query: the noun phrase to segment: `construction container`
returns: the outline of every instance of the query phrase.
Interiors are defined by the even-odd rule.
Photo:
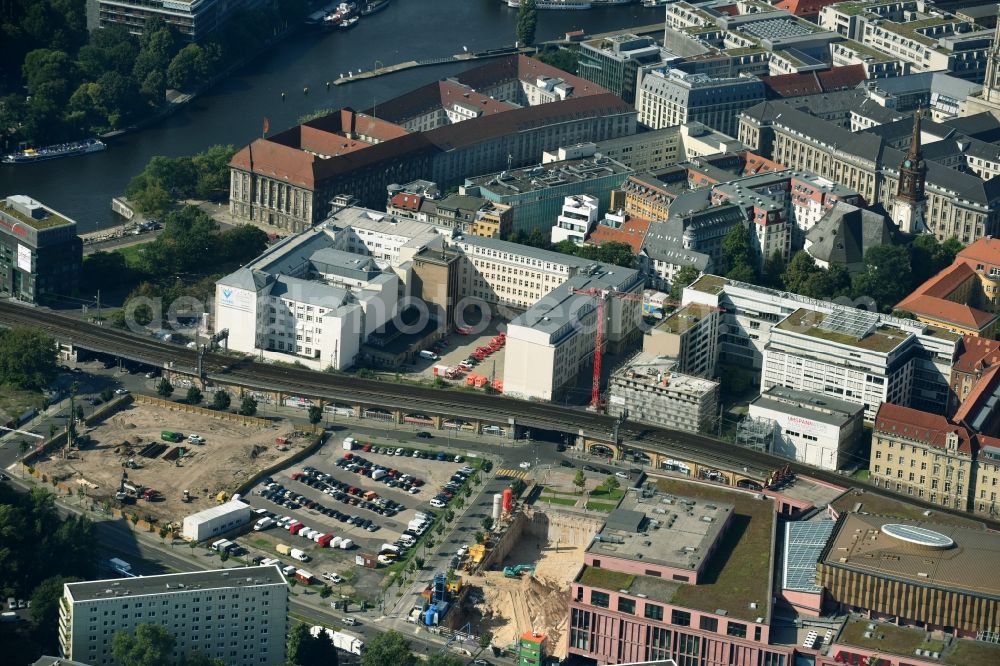
[[[475,382],[475,387],[480,388],[486,385],[489,381],[488,377],[482,376],[477,376]]]
[[[295,578],[300,582],[307,585],[311,584],[313,581],[313,577],[311,573],[302,569],[298,569],[295,573]]]
[[[320,547],[328,547],[334,538],[333,534],[325,534],[320,536],[317,542]]]
[[[289,555],[291,551],[291,548],[288,544],[280,543],[275,546],[277,553],[285,555]]]
[[[230,501],[185,517],[182,526],[182,535],[187,540],[197,542],[228,532],[249,523],[254,515],[250,506],[240,501]]]
[[[478,375],[474,374],[475,373],[471,373],[466,376],[466,384],[469,386],[474,386],[477,379],[478,379]]]
[[[360,553],[355,556],[355,564],[368,568],[376,568],[378,564],[376,556],[365,553]]]
[[[344,538],[340,543],[339,548],[346,550],[352,548],[354,544],[352,540],[348,538]]]
[[[511,513],[513,508],[513,491],[510,487],[503,489],[503,509],[504,513]]]

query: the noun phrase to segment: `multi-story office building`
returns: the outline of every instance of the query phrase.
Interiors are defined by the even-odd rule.
[[[696,121],[730,136],[735,136],[738,129],[738,114],[765,99],[765,89],[759,78],[752,76],[714,78],[704,74],[692,74],[674,68],[656,68],[644,73],[640,80],[636,100],[639,122],[654,129]]]
[[[468,178],[460,192],[512,207],[512,231],[527,234],[537,229],[548,237],[556,223],[566,197],[584,195],[596,198],[600,209],[606,210],[610,207],[611,195],[634,171],[624,165],[608,158],[595,156],[587,159],[568,160]]]
[[[59,638],[62,656],[94,665],[117,664],[112,654],[112,642],[116,633],[133,631],[142,623],[162,626],[175,640],[170,662],[181,665],[194,651],[234,666],[278,666],[285,662],[288,603],[288,584],[276,565],[243,568],[67,583],[59,603]]]
[[[662,64],[669,54],[655,42],[654,38],[625,33],[586,41],[580,43],[580,54],[578,71],[580,76],[613,92],[627,102],[632,103],[636,102],[636,84],[638,77],[638,72],[641,67],[650,67]]]
[[[867,97],[885,108],[900,112],[911,112],[921,108],[929,110],[931,119],[938,122],[966,115],[966,100],[979,94],[983,89],[982,85],[952,76],[943,72],[925,72],[910,75],[890,77],[867,82],[864,87]]]
[[[367,114],[344,109],[255,141],[237,152],[230,163],[230,214],[237,220],[263,223],[294,231],[310,228],[325,217],[326,203],[339,194],[351,193],[362,206],[383,206],[388,185],[426,178],[445,188],[460,184],[471,173],[487,173],[536,162],[543,151],[585,140],[601,141],[635,133],[635,110],[604,88],[524,56],[510,56],[457,75],[458,84],[474,85],[479,94],[513,103],[484,114],[435,114],[426,105],[451,106],[435,83],[436,98],[417,91],[377,106]],[[427,120],[434,128],[407,130],[405,122],[430,115],[443,121]]]
[[[641,302],[614,297],[614,293],[641,294],[643,281],[639,271],[609,265],[592,263],[578,268],[574,275],[508,323],[504,364],[503,386],[505,394],[527,399],[558,400],[562,398],[565,388],[574,383],[580,373],[592,366],[598,327],[603,326],[603,348],[606,353],[621,353],[637,343],[641,318]],[[599,304],[597,298],[604,298],[605,321],[598,320]],[[530,262],[542,263],[555,258],[535,255],[527,257]],[[523,279],[515,275],[505,276],[511,285],[520,285]]]
[[[19,300],[35,303],[45,302],[48,298],[74,296],[79,288],[82,259],[82,242],[76,231],[76,222],[24,195],[11,195],[0,203],[0,294]]]
[[[567,240],[581,246],[585,239],[598,221],[599,211],[598,198],[584,194],[565,197],[561,211],[551,231],[551,242],[555,244]]]
[[[772,378],[762,377],[762,389],[778,383],[865,405],[866,418],[873,418],[882,400],[889,400],[934,412],[943,412],[948,400],[950,369],[958,350],[960,336],[922,322],[859,310],[849,304],[837,304],[729,280],[706,274],[684,290],[683,303],[699,303],[721,309],[719,361],[758,370],[766,367]]]
[[[970,489],[974,483],[973,468],[978,443],[974,434],[963,425],[951,423],[946,417],[892,404],[885,404],[878,410],[872,440],[870,461],[872,481],[878,486],[895,490],[935,504],[964,511],[969,509]]]
[[[859,404],[781,385],[774,385],[750,402],[748,416],[753,419],[763,420],[773,424],[773,435],[768,452],[824,469],[835,470],[855,462],[863,430],[863,407]]]
[[[976,385],[992,367],[1000,365],[1000,341],[978,336],[965,335],[962,339],[960,345],[961,350],[955,360],[951,370],[951,391],[949,395],[947,415],[952,416],[958,408],[969,396],[971,392]]]
[[[623,365],[611,377],[609,382],[607,410],[609,415],[617,417],[627,410],[629,419],[668,428],[691,432],[712,432],[718,418],[719,394],[719,382],[679,372],[677,360],[642,353]]]
[[[858,192],[867,204],[879,203],[890,210],[898,192],[899,173],[907,155],[900,148],[909,143],[912,120],[898,121],[907,127],[905,132],[894,132],[898,139],[888,136],[892,128],[882,126],[854,133],[783,103],[766,102],[746,111],[741,117],[739,137],[748,146],[788,168],[807,170]],[[926,162],[925,191],[925,217],[928,231],[942,240],[954,236],[967,245],[984,236],[997,234],[1000,229],[1000,178],[985,180],[961,167],[965,165],[964,140],[949,127],[951,140],[936,141],[923,147],[923,156]],[[929,131],[924,122],[922,131]]]
[[[253,9],[262,4],[262,0],[87,0],[87,27],[91,30],[123,24],[133,35],[142,35],[149,20],[160,20],[173,27],[184,39],[197,42],[224,25],[237,12]]]

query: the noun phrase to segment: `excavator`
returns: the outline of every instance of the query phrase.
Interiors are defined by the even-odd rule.
[[[505,577],[514,578],[518,577],[523,572],[535,573],[535,564],[519,564],[517,565],[503,567],[503,573]]]

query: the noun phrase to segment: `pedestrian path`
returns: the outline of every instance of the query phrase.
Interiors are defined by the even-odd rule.
[[[527,477],[527,473],[525,470],[501,469],[497,471],[496,475],[498,478],[507,477],[511,479],[518,479],[525,480]]]

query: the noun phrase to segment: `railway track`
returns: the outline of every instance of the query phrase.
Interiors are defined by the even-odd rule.
[[[475,417],[506,424],[510,417],[525,427],[547,429],[610,441],[614,422],[612,417],[578,408],[462,391],[452,391],[258,363],[247,357],[239,359],[219,354],[204,354],[203,368],[210,379],[238,384],[251,388],[278,390],[324,400],[369,403],[374,407],[404,408],[414,411],[426,409],[436,414],[461,418]],[[992,529],[1000,529],[1000,522],[945,508],[852,480],[839,474],[811,467],[766,453],[742,448],[701,435],[626,421],[621,432],[634,448],[682,458],[686,455],[699,460],[709,459],[720,467],[763,474],[786,465],[794,472],[837,485],[863,485],[869,493],[884,496],[934,511],[980,520]],[[198,352],[130,332],[84,322],[46,310],[0,300],[0,326],[27,325],[42,329],[61,342],[161,367],[170,362],[175,371],[195,371]]]

